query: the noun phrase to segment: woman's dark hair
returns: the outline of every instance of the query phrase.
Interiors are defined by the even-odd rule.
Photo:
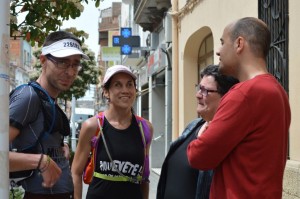
[[[217,82],[217,87],[218,93],[219,93],[223,96],[232,86],[239,82],[239,80],[231,76],[229,76],[223,75],[219,73],[219,66],[217,65],[209,65],[201,71],[200,75],[201,79],[205,76],[212,76],[214,77],[216,82]]]

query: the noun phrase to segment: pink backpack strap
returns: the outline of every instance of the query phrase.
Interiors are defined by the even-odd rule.
[[[92,147],[96,148],[97,142],[100,135],[100,130],[97,124],[97,129],[94,136],[92,137],[91,142]],[[103,126],[104,120],[104,112],[99,112],[96,116],[97,121],[99,118],[100,120],[100,125]]]
[[[100,123],[102,127],[103,126],[104,120],[104,112],[99,112],[96,116],[97,119],[100,119]]]
[[[142,178],[142,181],[149,181],[150,170],[149,163],[149,156],[150,155],[146,154],[146,150],[147,144],[149,144],[151,142],[150,129],[146,120],[143,118],[136,115],[135,116],[137,121],[140,128],[140,130],[144,146],[144,154],[145,152],[144,162]]]
[[[146,145],[150,143],[151,142],[150,129],[146,120],[143,118],[139,116],[135,115],[136,119],[139,125],[141,122],[143,132],[144,134],[145,139],[146,143]]]

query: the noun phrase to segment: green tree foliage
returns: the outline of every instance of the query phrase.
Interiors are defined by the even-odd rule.
[[[101,0],[11,0],[10,7],[10,32],[11,36],[23,36],[29,42],[34,46],[36,42],[41,46],[49,32],[57,30],[62,25],[62,21],[67,20],[71,18],[74,19],[80,16],[84,8],[83,3],[94,2],[96,7],[99,7]],[[17,21],[19,15],[25,15],[24,21],[19,22]]]
[[[61,93],[58,97],[65,100],[71,100],[72,98],[72,93],[76,99],[77,99],[84,96],[86,91],[88,90],[90,84],[97,84],[99,83],[99,79],[100,71],[96,64],[95,58],[95,54],[87,48],[87,46],[83,44],[82,49],[85,54],[87,54],[90,59],[90,60],[87,61],[82,59],[82,68],[79,72],[78,76],[69,90]],[[82,40],[87,39],[88,35],[88,34],[83,31],[79,31],[78,32],[76,28],[69,28],[65,30],[65,31],[73,33],[75,35]],[[41,65],[39,61],[37,61],[35,67],[34,65],[35,71],[31,76],[30,79],[32,80],[36,80],[40,74],[41,72]],[[39,57],[41,53],[41,48],[33,53],[35,57],[39,60]]]

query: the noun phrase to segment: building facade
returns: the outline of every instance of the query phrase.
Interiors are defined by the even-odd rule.
[[[121,2],[112,2],[111,7],[105,8],[107,9],[100,10],[99,22],[98,31],[99,35],[99,39],[98,43],[100,47],[98,58],[98,64],[101,72],[99,84],[97,84],[95,90],[98,92],[95,92],[95,108],[94,106],[96,112],[103,111],[106,107],[106,103],[102,96],[102,92],[101,88],[103,76],[107,68],[115,64],[120,63],[120,54],[118,49],[112,47],[112,43],[111,40],[113,35],[119,32],[121,11]]]
[[[17,86],[26,83],[30,81],[29,74],[32,70],[32,48],[30,44],[22,38],[18,37],[19,38],[11,38],[10,41],[10,90],[11,90]]]
[[[141,42],[145,42],[145,48],[142,47],[140,56],[144,58],[144,63],[145,64],[138,66],[139,76],[139,86],[140,94],[137,99],[138,101],[138,113],[152,122],[154,131],[150,152],[151,168],[160,168],[166,155],[172,140],[172,72],[171,59],[172,55],[171,44],[172,37],[171,30],[171,18],[167,11],[171,8],[171,0],[138,0],[136,1],[132,1],[133,11],[133,21],[140,26],[140,31],[146,32],[146,37],[141,38]]]

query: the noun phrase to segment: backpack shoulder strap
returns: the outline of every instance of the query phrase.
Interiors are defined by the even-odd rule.
[[[93,148],[96,148],[99,139],[98,139],[101,134],[102,130],[102,128],[104,121],[104,112],[99,112],[96,116],[97,124],[97,128],[94,135],[91,139],[91,146],[92,146],[91,150],[93,150]]]
[[[30,86],[27,84],[22,84],[18,86],[10,91],[9,96],[10,98],[12,94],[17,90],[26,86]]]
[[[32,81],[25,84],[20,85],[14,89],[10,92],[9,97],[17,90],[26,86],[30,86],[33,88],[40,100],[40,105],[44,116],[45,118],[47,114],[45,112],[46,110],[43,104],[42,100],[47,100],[51,105],[51,114],[52,116],[50,125],[48,129],[45,129],[46,123],[45,121],[44,124],[44,128],[40,134],[35,144],[31,145],[25,148],[27,149],[35,147],[43,138],[46,135],[52,132],[52,130],[55,124],[56,118],[56,112],[55,103],[46,90],[40,86],[37,82]]]
[[[99,120],[100,120],[100,126],[103,127],[104,119],[104,112],[100,112],[96,115],[96,119]],[[100,129],[99,124],[95,133],[95,136],[99,136]]]
[[[151,142],[150,129],[146,120],[142,117],[135,115],[137,121],[140,127],[140,129],[142,133],[143,140],[145,141],[145,146]]]
[[[142,174],[142,181],[148,181],[150,173],[149,164],[149,156],[146,152],[146,148],[149,143],[151,143],[150,129],[146,120],[143,118],[139,116],[135,115],[137,121],[139,126],[143,142],[144,148],[144,153],[145,157],[144,158],[144,162]]]
[[[42,133],[40,135],[38,139],[39,142],[44,136],[48,135],[46,134],[51,134],[55,124],[56,118],[56,109],[54,100],[51,97],[45,89],[40,86],[37,82],[29,82],[28,85],[33,87],[33,88],[39,97],[41,102],[41,108],[43,112],[44,117],[46,117],[47,116],[46,111],[47,111],[44,106],[42,100],[44,100],[48,101],[51,105],[51,120],[50,125],[48,129],[44,129]],[[46,126],[46,122],[44,122],[44,127]],[[45,120],[46,121],[47,117]]]

